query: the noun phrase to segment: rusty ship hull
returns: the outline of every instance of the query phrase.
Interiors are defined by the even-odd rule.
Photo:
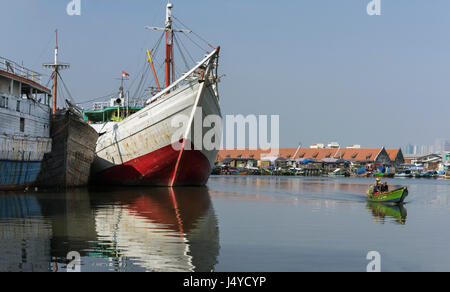
[[[50,125],[50,114],[49,99],[51,95],[50,90],[41,85],[42,77],[39,73],[34,72],[10,60],[0,57],[0,190],[16,190],[23,189],[34,184],[41,170],[42,161],[45,154],[51,152]]]

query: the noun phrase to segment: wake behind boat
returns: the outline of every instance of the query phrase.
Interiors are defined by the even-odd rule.
[[[214,149],[207,149],[196,141],[204,141],[205,135],[214,127],[199,129],[195,127],[194,119],[197,115],[203,118],[209,116],[221,117],[221,112],[219,104],[217,71],[220,47],[214,48],[205,58],[175,82],[174,51],[174,32],[187,32],[172,28],[172,4],[168,3],[167,7],[166,24],[165,28],[148,28],[163,31],[166,39],[165,52],[165,89],[161,90],[151,56],[152,52],[148,51],[148,56],[159,92],[147,101],[144,108],[134,108],[137,112],[129,114],[122,114],[129,107],[119,104],[115,115],[109,116],[102,113],[102,118],[98,119],[92,111],[85,112],[85,117],[98,131],[100,136],[97,143],[96,154],[92,169],[93,180],[98,183],[118,185],[142,185],[161,186],[204,185],[208,180],[218,153],[218,146]],[[213,138],[217,145],[222,135],[221,127]],[[186,117],[187,123],[181,124],[177,122],[180,117]],[[173,136],[178,137],[177,133],[182,133],[174,142]],[[123,85],[120,93],[123,98]]]

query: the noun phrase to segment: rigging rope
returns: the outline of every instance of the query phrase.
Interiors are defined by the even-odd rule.
[[[186,47],[181,39],[179,39],[179,41],[177,37],[177,42],[178,40],[179,42],[180,43],[182,48],[184,49],[191,60],[194,65],[196,63],[194,58],[193,57],[190,53],[188,49]]]
[[[110,94],[95,98],[95,99],[90,100],[80,103],[81,105],[89,103],[100,100],[108,98],[110,98],[116,94],[116,92],[112,92],[114,93],[110,93]]]
[[[150,70],[150,66],[146,63],[145,62],[144,67],[144,69],[140,72],[142,72],[140,81],[133,95],[132,99],[135,100],[141,100],[141,96],[145,90],[145,88],[144,84],[146,84],[148,78],[148,74]],[[163,32],[155,45],[152,49],[151,51],[152,55],[156,55],[159,51],[160,46],[164,37],[165,33]],[[157,62],[158,64],[157,60],[153,60]]]
[[[61,76],[59,72],[57,73],[67,93],[70,101],[74,103],[76,103],[76,101],[75,101],[70,93],[70,92],[67,86]]]
[[[189,66],[187,61],[184,55],[181,50],[181,46],[179,44],[177,39],[174,34],[174,40],[177,46],[175,47],[177,47],[180,54],[185,64],[187,71],[189,71]]]
[[[196,36],[211,48],[213,49],[217,49],[209,43],[209,42],[199,35],[194,31],[188,27],[176,17],[177,16],[172,15],[173,18],[183,26],[187,29],[189,30]]]
[[[201,50],[204,51],[208,51],[200,45],[188,36],[188,34],[183,32],[183,35],[187,38],[195,45]],[[174,25],[176,28],[178,27]]]

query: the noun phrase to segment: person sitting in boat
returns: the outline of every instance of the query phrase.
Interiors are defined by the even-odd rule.
[[[384,182],[382,185],[382,189],[381,191],[382,193],[386,193],[389,192],[389,187],[387,183],[388,182]]]
[[[381,192],[381,181],[378,177],[376,180],[376,183],[373,188],[373,193],[375,194],[379,194],[377,193]]]

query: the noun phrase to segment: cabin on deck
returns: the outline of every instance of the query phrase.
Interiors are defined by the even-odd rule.
[[[50,90],[42,85],[42,75],[24,67],[10,60],[0,57],[0,122],[2,131],[0,135],[28,136],[35,137],[48,137],[50,134],[50,100],[52,96]]]
[[[123,98],[112,98],[110,102],[102,102],[94,103],[92,110],[87,110],[83,111],[83,116],[84,120],[91,124],[103,124],[109,122],[119,122],[123,120],[127,117],[134,114],[143,109],[143,106],[139,106],[135,105],[131,106],[127,106]]]

